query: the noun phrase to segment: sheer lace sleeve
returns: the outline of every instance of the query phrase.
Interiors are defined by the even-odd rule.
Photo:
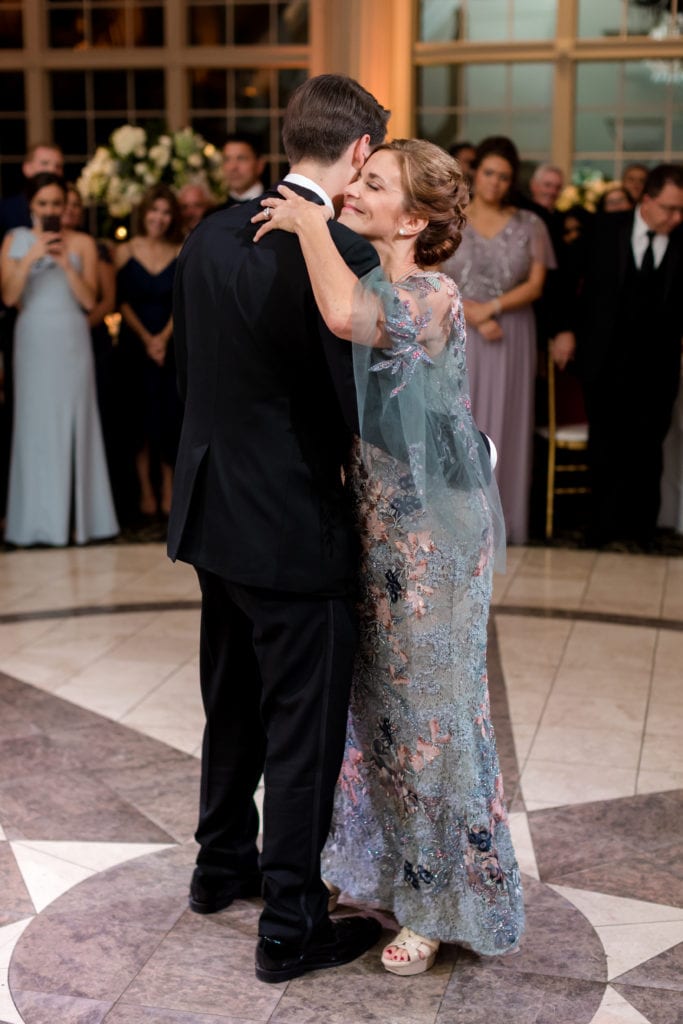
[[[491,547],[495,545],[498,568],[503,567],[505,544],[502,511],[485,444],[472,418],[465,358],[465,326],[460,297],[454,282],[445,275],[420,273],[396,286],[386,281],[380,271],[374,271],[360,282],[353,336],[364,344],[354,344],[354,364],[362,444],[377,447],[404,465],[415,501],[450,530],[476,530],[471,542],[481,545],[482,532],[490,534]],[[454,514],[454,491],[468,495],[467,528]],[[369,347],[368,340],[375,336],[380,323],[384,348]],[[480,516],[472,516],[472,506],[480,509]]]
[[[532,259],[543,264],[547,269],[552,270],[557,269],[557,264],[554,249],[549,232],[545,224],[541,218],[534,214],[530,214],[531,248]]]

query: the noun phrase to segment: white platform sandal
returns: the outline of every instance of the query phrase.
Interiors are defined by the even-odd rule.
[[[439,940],[430,939],[420,935],[405,926],[390,944],[385,947],[382,953],[381,960],[382,965],[387,971],[398,975],[409,976],[425,972],[433,966],[440,944]],[[391,951],[398,953],[401,958],[397,959],[391,955]]]

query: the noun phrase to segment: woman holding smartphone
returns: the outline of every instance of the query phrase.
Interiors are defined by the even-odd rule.
[[[40,544],[59,546],[69,543],[73,518],[73,539],[78,543],[114,536],[118,531],[107,470],[97,405],[90,337],[87,315],[95,303],[97,277],[95,244],[89,236],[60,226],[67,189],[62,177],[43,172],[30,179],[27,185],[33,228],[19,227],[6,236],[0,256],[3,302],[19,308],[14,341],[14,372],[15,406],[5,541],[19,547]]]

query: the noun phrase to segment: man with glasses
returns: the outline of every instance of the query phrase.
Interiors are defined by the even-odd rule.
[[[641,201],[633,212],[611,214],[598,223],[588,257],[579,320],[577,357],[583,378],[590,430],[589,447],[593,497],[590,541],[593,545],[630,550],[653,551],[659,506],[662,450],[678,388],[683,322],[683,165],[663,164],[649,172]]]

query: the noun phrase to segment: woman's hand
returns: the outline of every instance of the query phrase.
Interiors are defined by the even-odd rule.
[[[279,229],[298,234],[301,229],[306,223],[306,219],[321,218],[325,221],[331,219],[332,214],[327,205],[316,204],[300,196],[285,185],[278,185],[278,192],[284,197],[280,199],[272,196],[261,201],[264,210],[253,217],[251,222],[261,225],[253,238],[256,243],[267,233],[275,229]]]
[[[463,300],[463,310],[467,322],[478,328],[482,324],[491,319],[494,315],[497,307],[495,303],[491,302],[482,303],[470,300]]]
[[[30,265],[48,256],[54,256],[57,247],[56,243],[61,242],[62,238],[59,233],[51,232],[35,232],[36,239],[28,252],[28,258]]]
[[[500,341],[503,337],[503,332],[499,323],[495,319],[491,318],[479,324],[477,328],[480,334],[487,340],[493,342]]]
[[[164,365],[166,354],[166,344],[161,334],[153,335],[147,333],[143,340],[147,354],[157,365],[162,366]]]

